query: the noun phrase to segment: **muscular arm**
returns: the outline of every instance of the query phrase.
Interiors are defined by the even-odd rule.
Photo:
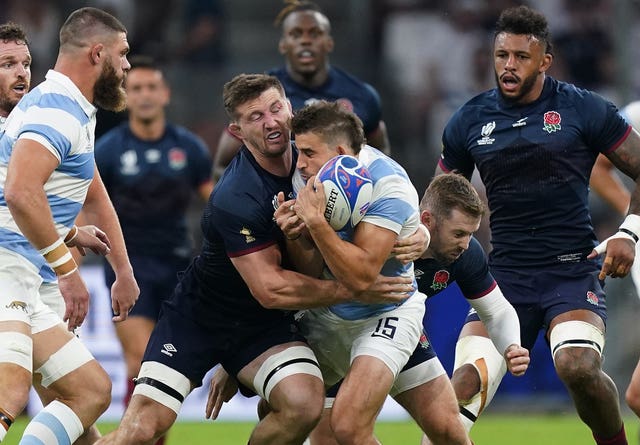
[[[27,139],[19,139],[15,145],[10,159],[4,192],[8,207],[16,223],[21,231],[36,249],[42,249],[54,243],[59,237],[44,189],[44,185],[58,164],[58,159],[48,150],[37,142]]]
[[[247,284],[252,294],[260,303],[263,307],[271,309],[303,309],[326,306],[344,302],[350,298],[350,294],[334,280],[321,280],[281,268],[282,259],[280,249],[275,245],[263,250],[231,259],[233,264]]]
[[[361,222],[356,226],[352,242],[343,241],[328,223],[323,214],[325,206],[324,194],[320,188],[316,193],[311,178],[305,187],[299,192],[295,206],[296,213],[304,222],[327,265],[337,280],[356,294],[364,292],[374,284],[381,270],[384,263],[392,251],[397,236],[396,232],[365,222]]]
[[[608,158],[603,155],[599,155],[596,160],[590,178],[590,187],[595,192],[607,203],[617,211],[621,215],[626,215],[630,200],[630,194],[615,172],[614,166]]]
[[[83,216],[86,221],[97,226],[106,233],[110,241],[111,252],[106,257],[116,276],[116,280],[112,288],[112,303],[115,316],[114,321],[120,321],[126,319],[128,312],[138,297],[139,291],[128,256],[120,224],[114,208],[107,193],[106,189],[96,166],[94,170],[94,179],[89,187],[83,209]]]
[[[223,175],[225,169],[239,150],[242,145],[241,141],[232,135],[225,128],[220,137],[214,159],[213,170],[213,176],[215,182]]]
[[[640,135],[634,129],[619,147],[611,153],[607,154],[607,157],[612,164],[632,179],[635,183],[635,187],[631,194],[630,203],[628,213],[640,214]]]

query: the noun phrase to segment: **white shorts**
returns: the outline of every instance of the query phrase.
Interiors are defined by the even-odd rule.
[[[357,320],[346,320],[339,317],[326,308],[307,310],[300,320],[301,331],[307,339],[319,362],[326,386],[330,387],[345,376],[352,362],[357,356],[366,355],[377,357],[387,365],[395,378],[407,362],[417,345],[423,329],[422,322],[425,310],[425,295],[416,291],[404,304],[389,311],[369,318]]]
[[[46,330],[62,322],[61,318],[43,302],[40,293],[44,288],[47,294],[51,294],[51,284],[43,285],[42,279],[33,265],[22,256],[7,250],[0,248],[0,321],[19,321],[30,325],[32,334]],[[62,298],[58,290],[58,295]]]

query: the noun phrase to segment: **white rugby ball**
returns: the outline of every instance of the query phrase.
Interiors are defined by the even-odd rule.
[[[334,230],[339,231],[354,227],[363,217],[371,202],[373,186],[370,174],[367,168],[355,157],[347,155],[341,155],[333,158],[323,165],[317,174],[316,181],[322,184],[326,198],[325,217]]]

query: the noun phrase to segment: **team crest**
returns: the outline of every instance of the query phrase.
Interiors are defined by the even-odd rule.
[[[173,147],[175,148],[170,149],[168,153],[168,157],[169,165],[172,169],[177,170],[181,170],[186,166],[187,160],[186,154],[184,150],[178,147]]]
[[[595,306],[598,306],[599,300],[598,296],[593,292],[591,291],[587,291],[586,296],[586,301]]]
[[[6,308],[11,309],[21,310],[27,313],[27,304],[24,302],[15,300],[5,306]]]
[[[544,114],[543,118],[544,122],[544,126],[543,129],[549,133],[552,133],[561,130],[561,126],[560,124],[561,120],[561,116],[558,112],[554,111],[549,111]]]
[[[419,344],[418,342],[419,347],[423,348],[424,349],[428,349],[430,345],[430,342],[424,331],[423,331],[419,339]]]
[[[438,270],[434,275],[433,281],[430,287],[435,291],[440,291],[446,288],[448,284],[450,276],[449,272],[446,270]]]
[[[256,240],[255,237],[253,237],[251,230],[245,227],[242,227],[241,231],[240,229],[240,234],[244,236],[245,236],[245,240],[247,244],[254,242]]]

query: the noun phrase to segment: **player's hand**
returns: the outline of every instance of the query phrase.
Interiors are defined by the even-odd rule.
[[[223,403],[230,401],[233,396],[238,392],[238,385],[236,381],[233,377],[229,376],[222,366],[219,366],[214,373],[210,382],[210,386],[208,396],[205,413],[205,417],[216,421]]]
[[[323,186],[315,181],[316,176],[312,176],[308,180],[306,185],[298,193],[295,205],[293,209],[299,218],[305,223],[307,227],[318,224],[328,224],[324,216],[326,204],[326,200]]]
[[[635,256],[635,242],[630,236],[622,232],[617,232],[594,248],[592,252],[586,258],[591,259],[595,258],[599,255],[604,254],[603,264],[598,278],[603,281],[607,275],[613,278],[625,277],[630,272]]]
[[[426,226],[420,224],[419,228],[411,235],[403,239],[397,239],[391,253],[395,256],[397,260],[404,264],[414,261],[421,257],[422,255],[428,247],[431,239],[430,233]]]
[[[277,196],[277,208],[274,213],[274,219],[286,238],[290,240],[294,240],[298,238],[303,234],[305,227],[304,222],[297,215],[294,209],[296,199],[285,201],[283,192],[279,192]]]
[[[89,249],[97,255],[109,255],[111,246],[109,239],[105,232],[104,232],[94,225],[87,225],[85,226],[79,226],[77,234],[74,239],[66,244],[70,247],[76,247],[82,256],[86,256],[86,249]]]
[[[88,311],[89,303],[89,293],[85,284],[78,270],[68,275],[58,278],[58,286],[65,302],[66,309],[64,314],[63,321],[68,323],[68,327],[69,331],[73,331],[81,325]]]
[[[409,277],[390,277],[379,275],[371,287],[367,290],[358,294],[355,298],[358,301],[369,304],[390,303],[400,303],[407,299],[415,290],[413,283],[413,279]]]
[[[509,372],[516,377],[521,376],[525,373],[528,368],[530,362],[529,351],[525,348],[516,344],[511,344],[504,353],[504,355]]]
[[[116,274],[116,279],[111,288],[112,309],[114,314],[112,321],[119,322],[126,320],[130,311],[137,300],[140,292],[138,285],[132,273],[128,273],[124,274]]]

